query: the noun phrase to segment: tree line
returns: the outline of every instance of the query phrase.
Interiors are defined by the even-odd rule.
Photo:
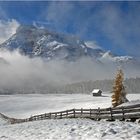
[[[43,94],[52,93],[68,93],[72,94],[77,93],[89,94],[94,89],[100,89],[104,92],[106,91],[111,93],[112,89],[112,86],[114,82],[114,78],[113,80],[105,79],[107,80],[101,80],[91,81],[93,80],[88,81],[76,82],[78,83],[67,84],[62,86],[54,85],[56,84],[49,86],[51,85],[46,85],[36,89],[7,89],[0,88],[0,94],[22,94],[39,93]],[[124,86],[125,88],[127,93],[140,93],[140,78],[136,77],[138,78],[128,78],[124,80]]]
[[[104,91],[108,91],[111,92],[112,90],[112,86],[114,82],[114,80],[110,80],[106,79],[107,80],[102,80],[90,81],[92,80],[88,81],[84,81],[76,83],[66,85],[63,87],[63,91],[66,93],[89,93],[94,89],[100,89]],[[126,78],[124,81],[124,86],[126,90],[127,93],[140,93],[140,78]]]

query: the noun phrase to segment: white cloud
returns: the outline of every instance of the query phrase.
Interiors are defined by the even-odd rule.
[[[43,11],[44,17],[44,18],[52,23],[51,26],[53,26],[56,30],[61,31],[61,29],[63,29],[62,31],[67,31],[67,29],[72,28],[72,32],[78,36],[82,38],[89,37],[89,39],[97,40],[104,47],[107,42],[107,48],[108,48],[114,52],[119,53],[124,52],[128,54],[129,55],[140,56],[139,53],[140,49],[139,45],[140,27],[140,19],[139,15],[140,7],[138,2],[128,2],[126,5],[126,9],[122,8],[123,3],[119,2],[114,3],[110,2],[106,3],[107,2],[82,2],[80,1],[76,3],[72,2],[59,2],[61,3],[55,2],[49,3],[47,10],[48,11]]]
[[[94,49],[101,49],[101,48],[97,43],[96,41],[86,41],[85,43],[87,47]]]
[[[25,90],[32,89],[38,89],[47,88],[49,85],[53,86],[80,81],[87,80],[100,79],[110,76],[110,72],[108,76],[105,72],[103,73],[102,74],[102,70],[99,65],[95,62],[87,58],[80,59],[80,60],[75,62],[59,61],[50,61],[48,62],[44,61],[40,58],[32,58],[32,59],[27,56],[22,55],[17,51],[12,52],[4,51],[0,51],[0,58],[5,61],[0,62],[0,68],[1,66],[0,73],[0,78],[1,76],[0,85],[0,90],[3,89],[27,89]],[[108,69],[107,72],[108,74]]]
[[[27,56],[22,55],[17,51],[12,52],[4,51],[0,51],[0,92],[3,90],[9,90],[7,89],[14,90],[26,90],[27,94],[31,90],[48,90],[59,85],[76,82],[83,81],[93,80],[108,79],[113,79],[117,68],[117,66],[112,63],[108,63],[107,65],[99,65],[101,64],[95,62],[88,58],[82,58],[75,62],[59,61],[45,61],[40,58],[30,58]],[[138,70],[134,68],[125,68],[126,77],[134,77],[139,75],[140,73],[138,68]]]
[[[5,41],[14,34],[16,33],[16,29],[18,28],[20,24],[14,19],[6,21],[3,20],[0,20],[0,43],[3,43]]]

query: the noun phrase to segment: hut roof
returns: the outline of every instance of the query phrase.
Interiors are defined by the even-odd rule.
[[[93,89],[92,93],[98,93],[102,90],[99,89]]]

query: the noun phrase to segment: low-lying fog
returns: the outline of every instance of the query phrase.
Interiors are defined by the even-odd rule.
[[[44,59],[38,57],[34,58],[30,58],[27,56],[22,55],[17,51],[12,52],[6,51],[0,51],[0,89],[31,89],[37,89],[43,87],[61,85],[69,83],[72,83],[80,81],[94,80],[109,79],[113,79],[115,75],[117,68],[117,66],[110,64],[100,64],[92,60],[87,58],[83,58],[74,62],[62,61],[54,60],[50,61],[42,60]],[[139,75],[139,71],[135,70],[135,68],[126,68],[124,69],[125,77],[135,77]]]

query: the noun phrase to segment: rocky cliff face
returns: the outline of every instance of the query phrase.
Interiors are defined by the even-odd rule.
[[[7,49],[11,51],[18,49],[23,54],[28,55],[31,57],[41,57],[46,59],[47,60],[51,60],[55,59],[60,60],[77,61],[76,60],[81,58],[82,57],[88,57],[95,61],[99,61],[103,63],[110,62],[118,62],[125,63],[133,61],[135,59],[129,56],[114,56],[110,51],[106,52],[103,50],[99,48],[92,48],[87,45],[84,41],[74,36],[66,35],[49,31],[50,30],[35,27],[33,26],[20,26],[14,35],[2,44],[0,46],[2,48]]]

